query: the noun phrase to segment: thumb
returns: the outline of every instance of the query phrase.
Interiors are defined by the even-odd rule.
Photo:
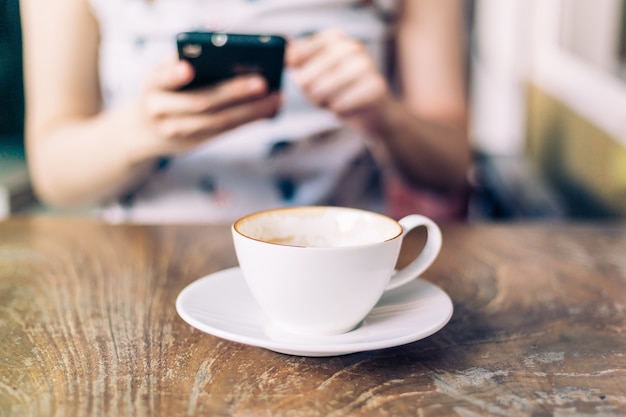
[[[148,76],[147,81],[147,88],[175,91],[192,81],[195,75],[193,67],[186,61],[177,59],[179,58],[173,56],[165,61],[154,69]]]

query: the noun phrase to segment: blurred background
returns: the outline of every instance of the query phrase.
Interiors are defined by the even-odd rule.
[[[23,136],[23,102],[21,40],[18,0],[0,0],[0,219],[11,212],[31,206],[35,203],[28,182],[28,176],[24,161]]]
[[[626,0],[467,0],[469,89],[471,100],[471,136],[475,151],[475,165],[469,179],[473,188],[468,215],[470,221],[496,221],[626,218]],[[0,218],[22,212],[63,213],[42,206],[35,200],[28,179],[23,142],[23,99],[20,25],[18,0],[0,0]]]
[[[474,5],[471,58],[472,136],[477,150],[475,208],[474,215],[498,218],[601,218],[622,217],[626,215],[626,0],[476,0]]]

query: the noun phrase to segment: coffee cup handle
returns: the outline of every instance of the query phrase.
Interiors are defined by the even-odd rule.
[[[413,214],[402,218],[398,221],[403,228],[402,239],[412,230],[418,227],[424,226],[427,230],[427,241],[421,253],[410,263],[403,268],[395,271],[391,278],[389,283],[385,289],[385,291],[396,288],[408,283],[421,275],[432,264],[439,254],[442,244],[442,235],[440,229],[434,221],[422,215]]]

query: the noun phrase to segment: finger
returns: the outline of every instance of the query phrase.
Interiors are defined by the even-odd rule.
[[[159,118],[178,115],[187,115],[212,112],[235,104],[257,99],[267,94],[267,84],[261,76],[247,76],[233,79],[209,87],[173,92],[163,92],[151,96],[146,105],[148,113],[154,118]]]
[[[199,101],[200,111],[214,111],[219,109],[266,96],[269,90],[269,87],[265,78],[259,75],[246,75],[223,81],[213,86],[209,86],[198,90],[194,93]]]
[[[330,73],[339,65],[349,64],[350,60],[355,56],[360,53],[361,45],[357,42],[347,41],[325,48],[323,52],[316,55],[300,67],[295,72],[296,81],[300,84],[302,88],[306,88],[317,79]]]
[[[373,107],[382,102],[387,92],[387,87],[385,81],[381,78],[372,76],[359,82],[355,82],[348,85],[329,101],[328,106],[332,111],[341,116],[347,115],[354,112],[362,110],[369,107]]]
[[[318,105],[322,106],[331,101],[333,96],[335,96],[341,91],[346,88],[351,84],[366,77],[373,69],[367,59],[354,59],[349,62],[338,66],[323,76],[316,79],[308,86],[306,90],[311,100]]]
[[[285,61],[288,66],[296,67],[301,65],[322,50],[329,44],[335,43],[348,37],[340,31],[333,29],[329,29],[307,37],[292,40],[288,43],[285,56]]]
[[[285,62],[286,66],[291,67],[296,67],[300,65],[307,60],[309,56],[313,55],[316,50],[313,49],[312,38],[315,35],[304,38],[300,38],[291,40],[288,41],[285,52]]]
[[[227,108],[215,113],[206,114],[206,113],[187,114],[162,119],[157,122],[157,129],[160,135],[174,141],[185,141],[211,137],[249,122],[264,118],[272,117],[276,113],[280,103],[280,99],[279,94],[275,94],[242,104]]]
[[[195,75],[193,67],[186,61],[180,60],[176,57],[172,56],[154,69],[148,76],[145,88],[155,90],[176,91],[192,81]]]

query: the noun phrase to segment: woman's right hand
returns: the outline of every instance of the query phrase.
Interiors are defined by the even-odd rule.
[[[186,90],[180,90],[194,78],[194,69],[189,63],[173,57],[154,69],[148,76],[138,105],[143,140],[136,144],[144,148],[140,153],[143,158],[164,156],[186,152],[198,145],[220,134],[244,124],[257,120],[272,117],[277,113],[281,101],[279,93],[267,94],[267,84],[261,76],[255,75],[237,77],[212,86]]]

